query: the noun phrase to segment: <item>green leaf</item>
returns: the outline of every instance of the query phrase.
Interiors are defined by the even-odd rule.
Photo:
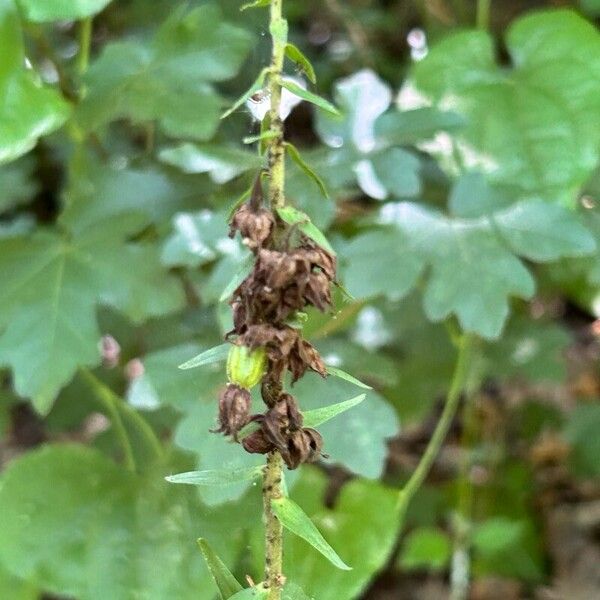
[[[395,490],[387,489],[377,482],[355,479],[343,486],[332,508],[325,508],[322,501],[326,488],[326,478],[314,468],[304,467],[300,481],[293,487],[293,496],[323,533],[329,543],[338,548],[343,560],[353,566],[353,571],[341,571],[325,560],[319,560],[306,542],[298,537],[292,536],[285,540],[284,571],[289,580],[301,586],[308,596],[320,600],[339,600],[343,598],[359,598],[375,574],[383,568],[389,558],[397,538],[397,515],[396,508],[397,494]]]
[[[255,0],[252,2],[250,2],[243,5],[240,8],[241,11],[254,8],[261,8],[269,6],[271,4],[271,0]]]
[[[171,598],[213,600],[214,594],[210,576],[194,543],[198,534],[213,541],[224,560],[233,561],[239,550],[233,540],[240,532],[226,514],[208,510],[197,503],[186,488],[165,485],[157,472],[144,477],[125,471],[95,450],[72,444],[64,444],[37,449],[12,462],[2,475],[0,489],[0,561],[11,573],[35,582],[47,593],[90,600],[127,600],[134,589],[145,598]],[[218,534],[228,521],[228,540]]]
[[[228,485],[242,481],[251,481],[262,476],[263,466],[256,466],[248,469],[234,470],[211,470],[197,471],[182,473],[165,477],[168,482],[178,484],[215,486],[216,485]]]
[[[372,389],[372,387],[362,382],[348,373],[339,368],[333,366],[327,365],[326,367],[328,374],[332,375],[354,384],[355,385],[364,389]]]
[[[249,255],[240,266],[238,271],[225,288],[219,298],[219,302],[223,302],[230,298],[233,293],[242,282],[249,275],[253,268],[254,264],[252,255]]]
[[[97,159],[91,153],[77,152],[69,164],[68,177],[68,184],[63,194],[63,209],[59,219],[62,224],[72,231],[80,232],[100,221],[110,218],[114,219],[133,214],[140,217],[140,229],[147,225],[170,218],[174,212],[197,208],[197,197],[199,193],[205,193],[201,183],[196,179],[189,181],[177,173],[168,173],[165,168],[156,167],[142,168],[121,168]]]
[[[487,555],[492,555],[506,551],[518,545],[523,537],[524,531],[523,523],[503,517],[495,517],[487,520],[476,527],[472,538],[473,544],[477,551]]]
[[[35,162],[28,156],[8,165],[0,166],[0,201],[0,213],[27,203],[35,196],[38,191],[39,187],[38,183],[33,178]]]
[[[222,101],[211,84],[228,79],[236,74],[250,47],[251,37],[245,32],[224,22],[216,4],[207,4],[187,12],[182,9],[173,11],[171,17],[164,23],[148,45],[135,41],[114,42],[107,45],[100,56],[90,67],[86,76],[87,95],[78,107],[76,117],[80,126],[87,130],[95,130],[112,121],[125,118],[140,124],[156,120],[167,135],[206,141],[213,135],[218,125]]]
[[[320,430],[325,441],[324,451],[329,455],[332,462],[341,464],[351,471],[369,478],[377,478],[382,474],[387,454],[387,440],[398,434],[399,428],[396,412],[384,398],[371,390],[365,400],[337,418],[322,424]],[[326,407],[331,404],[345,401],[356,394],[355,385],[339,379],[329,378],[325,379],[313,373],[307,375],[294,385],[294,394],[303,410],[307,412]],[[369,422],[369,427],[365,428],[365,422]]]
[[[253,94],[262,89],[268,71],[265,67],[259,74],[256,79],[247,91],[242,94],[231,107],[220,116],[221,119],[225,119],[248,101]]]
[[[66,20],[77,20],[92,16],[100,12],[109,4],[111,0],[17,0],[27,20],[35,22],[48,22]]]
[[[19,579],[8,573],[0,565],[0,597],[5,598],[9,598],[12,600],[39,600],[40,596],[40,591],[32,584]]]
[[[438,528],[420,527],[410,532],[405,539],[401,553],[399,563],[402,568],[407,570],[422,569],[429,569],[435,571],[443,570],[448,564],[453,550],[449,536]]]
[[[24,154],[34,147],[39,138],[50,133],[60,127],[70,115],[70,107],[57,91],[42,84],[38,75],[31,69],[25,68],[25,54],[20,23],[15,5],[12,0],[0,0],[0,164],[13,160]]]
[[[198,544],[211,574],[218,589],[221,600],[226,600],[232,597],[243,589],[241,585],[214,551],[208,542],[202,538],[198,538]]]
[[[286,583],[285,587],[283,591],[282,600],[314,600],[314,598],[310,598],[299,586],[293,583]]]
[[[465,126],[467,122],[465,118],[454,112],[447,112],[431,107],[425,107],[413,110],[397,111],[389,111],[378,118],[374,125],[376,138],[386,145],[394,144],[401,145],[413,144],[433,138],[437,132],[453,132]]]
[[[208,173],[213,181],[218,184],[224,184],[247,171],[260,169],[262,165],[262,158],[253,153],[248,152],[232,147],[209,145],[201,145],[186,143],[175,147],[167,148],[161,151],[159,156],[162,161],[170,165],[176,166],[186,173]]]
[[[306,163],[297,149],[294,145],[288,142],[285,142],[286,151],[287,151],[293,160],[307,176],[315,182],[322,194],[326,199],[329,198],[324,182],[310,166]]]
[[[324,113],[316,113],[316,130],[324,143],[334,148],[340,148],[350,144],[361,153],[371,152],[377,145],[375,134],[375,122],[389,108],[392,98],[391,88],[373,71],[369,69],[364,69],[348,77],[337,81],[334,87],[334,97],[343,112],[343,119],[335,119]]]
[[[343,261],[341,278],[351,294],[357,298],[367,298],[379,295],[384,295],[393,300],[398,300],[405,296],[415,285],[423,270],[423,257],[412,249],[408,235],[389,229],[378,229],[360,235],[354,238],[343,249]]]
[[[389,195],[398,198],[419,196],[421,189],[420,169],[421,165],[419,159],[408,151],[398,148],[389,148],[370,157],[373,175],[387,192],[383,199]],[[362,184],[359,176],[359,186],[370,196],[369,192]],[[356,166],[357,174],[360,174]]]
[[[154,247],[125,243],[135,221],[121,218],[118,222],[103,221],[67,238],[51,231],[43,231],[34,235],[0,240],[0,277],[3,282],[0,299],[3,308],[0,323],[5,329],[0,337],[0,363],[12,366],[15,388],[20,395],[31,398],[39,413],[47,413],[61,387],[70,380],[79,366],[95,366],[100,360],[98,345],[100,337],[95,315],[98,305],[113,306],[139,323],[150,316],[166,313],[181,308],[183,296],[179,286],[160,268],[157,251]]]
[[[579,189],[597,165],[599,154],[596,132],[600,127],[600,99],[590,81],[596,80],[600,63],[600,36],[594,26],[572,11],[556,10],[528,14],[514,23],[506,35],[506,44],[513,61],[513,69],[495,64],[492,38],[483,31],[465,31],[449,36],[430,49],[428,55],[414,66],[412,76],[406,85],[412,90],[411,97],[421,96],[438,108],[452,104],[452,109],[467,119],[468,126],[452,134],[453,144],[439,154],[448,168],[455,169],[454,150],[462,162],[487,173],[494,182],[517,186],[523,197],[536,197],[573,206]]]
[[[185,370],[226,360],[231,347],[231,343],[224,343],[204,351],[191,359],[179,365],[179,369]]]
[[[285,53],[287,57],[298,65],[303,71],[311,83],[316,84],[316,76],[314,68],[309,60],[298,47],[291,43],[287,43],[285,47]]]
[[[336,416],[348,410],[361,403],[365,398],[367,394],[362,394],[349,400],[331,405],[318,409],[307,411],[303,413],[303,420],[304,426],[314,428],[330,420]]]
[[[334,565],[340,569],[345,570],[351,570],[351,567],[345,564],[333,549],[326,541],[310,519],[295,502],[288,498],[282,497],[271,501],[272,508],[278,519],[285,528],[306,541],[330,561]]]
[[[289,79],[283,79],[281,83],[282,86],[293,94],[304,100],[313,104],[327,112],[336,116],[340,115],[338,109],[332,104],[323,98],[303,88],[291,80]]]
[[[278,214],[283,221],[290,225],[298,225],[299,230],[331,254],[335,256],[335,252],[328,241],[320,230],[313,224],[308,216],[303,212],[291,206],[285,206],[277,209]]]

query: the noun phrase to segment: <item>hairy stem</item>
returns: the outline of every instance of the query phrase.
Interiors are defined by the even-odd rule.
[[[399,493],[399,511],[400,523],[403,522],[408,505],[425,480],[440,450],[458,407],[462,391],[468,382],[470,358],[473,338],[463,333],[457,341],[458,351],[457,362],[442,414],[421,460],[405,486]]]
[[[264,473],[263,494],[265,525],[265,584],[268,588],[268,600],[280,600],[284,580],[282,572],[283,544],[283,528],[273,511],[271,501],[282,497],[282,470],[283,464],[281,456],[278,452],[272,452],[267,457],[267,461]]]
[[[287,23],[282,15],[282,0],[272,0],[270,7],[270,21],[269,28],[272,38],[272,54],[268,82],[268,90],[270,98],[269,124],[271,136],[268,141],[269,179],[269,204],[273,211],[285,205],[285,153],[283,123],[279,115],[282,89],[281,85],[287,38]],[[273,511],[271,501],[282,496],[282,484],[283,462],[280,454],[276,451],[268,454],[265,470],[263,490],[263,497],[265,528],[265,585],[268,589],[268,600],[280,600],[284,581],[282,569],[283,555],[283,528]]]
[[[268,144],[269,170],[270,181],[269,186],[269,202],[273,210],[285,204],[284,188],[285,180],[285,152],[283,130],[283,123],[279,114],[281,99],[281,83],[287,37],[287,23],[282,16],[282,0],[272,0],[270,11],[270,30],[273,42],[272,57],[269,71],[268,88],[270,99],[270,106],[269,117],[271,137]]]

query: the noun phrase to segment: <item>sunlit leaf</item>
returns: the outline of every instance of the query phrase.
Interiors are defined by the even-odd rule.
[[[243,589],[239,583],[223,562],[204,538],[199,538],[198,544],[209,570],[218,589],[221,600],[227,600]]]

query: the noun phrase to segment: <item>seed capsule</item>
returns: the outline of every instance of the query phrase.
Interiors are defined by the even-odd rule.
[[[247,347],[242,345],[233,345],[229,352],[227,362],[227,375],[230,382],[244,388],[249,389],[261,381],[266,371],[267,365],[267,355],[265,349],[261,347],[251,350]]]

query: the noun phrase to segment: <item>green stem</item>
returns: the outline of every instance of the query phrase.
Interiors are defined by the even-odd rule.
[[[79,51],[77,59],[77,69],[79,74],[82,75],[86,72],[89,64],[90,51],[91,47],[92,25],[92,17],[87,17],[80,22],[79,27]]]
[[[473,485],[470,478],[473,445],[477,432],[477,422],[475,410],[475,395],[467,393],[465,399],[463,411],[463,433],[461,441],[462,456],[460,462],[458,481],[458,491],[457,510],[454,522],[454,542],[452,564],[450,576],[450,600],[464,600],[468,597],[470,574],[470,565],[471,525],[473,505]]]
[[[127,464],[135,466],[132,447],[125,424],[129,425],[131,431],[135,431],[138,440],[142,440],[145,448],[149,450],[152,460],[161,461],[164,455],[162,446],[151,427],[141,415],[99,379],[88,369],[82,368],[79,373],[92,390],[95,396],[106,409],[112,421],[124,453]],[[130,453],[132,458],[127,458]]]
[[[489,29],[490,21],[491,4],[491,0],[477,0],[476,20],[476,24],[477,28],[486,31]]]
[[[398,501],[400,522],[402,524],[408,505],[425,480],[440,450],[449,429],[458,407],[462,392],[468,380],[470,355],[473,340],[468,334],[462,334],[458,341],[458,355],[455,369],[442,414],[421,460],[405,486],[400,492]]]
[[[282,14],[282,0],[272,0],[270,7],[270,19],[269,28],[272,38],[272,55],[269,69],[268,90],[270,98],[269,125],[272,137],[268,137],[269,191],[268,197],[270,208],[274,211],[285,204],[285,152],[283,123],[279,114],[281,99],[281,84],[287,39],[287,24]],[[265,469],[263,489],[263,503],[265,526],[265,578],[264,583],[268,590],[267,600],[280,600],[284,583],[283,569],[283,528],[272,509],[272,501],[282,496],[283,461],[281,455],[275,451],[268,455]]]
[[[105,408],[110,418],[123,451],[126,468],[131,471],[136,471],[136,465],[131,443],[128,436],[120,414],[117,402],[119,400],[112,391],[87,369],[83,368],[80,371],[82,377],[93,391],[95,396]]]

